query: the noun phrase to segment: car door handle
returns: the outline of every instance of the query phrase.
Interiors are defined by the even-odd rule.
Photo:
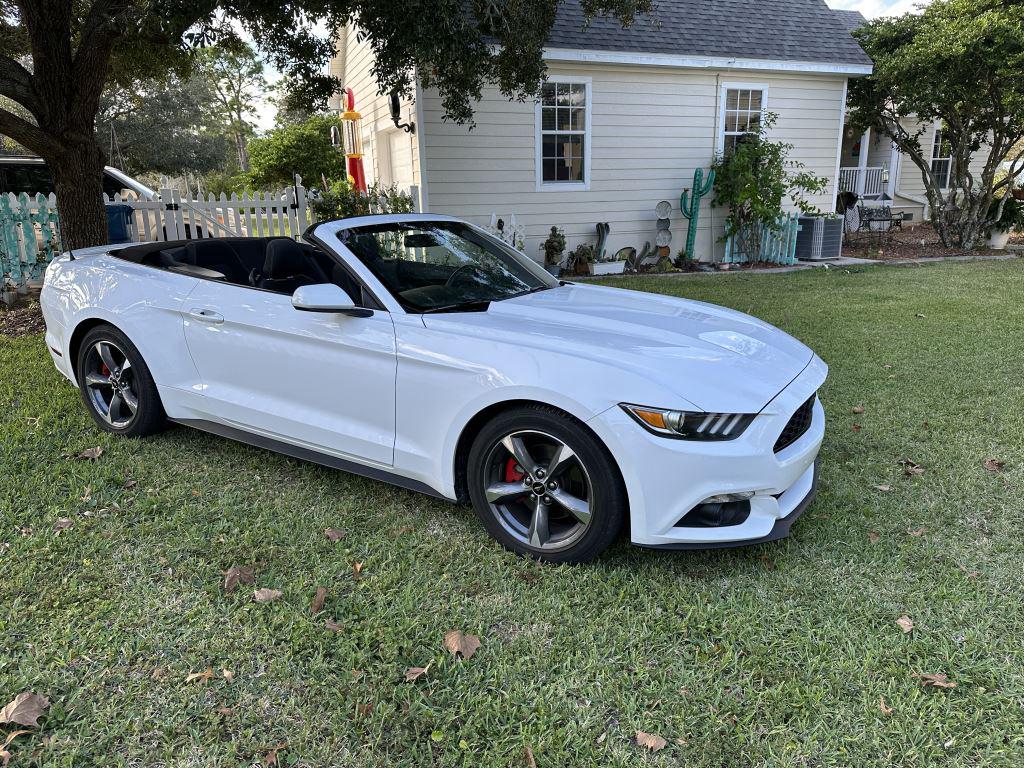
[[[210,324],[220,324],[224,322],[224,317],[220,314],[212,310],[207,309],[193,308],[189,313],[190,317],[199,322]]]

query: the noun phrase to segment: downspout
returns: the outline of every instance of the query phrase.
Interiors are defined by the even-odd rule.
[[[419,204],[421,208],[419,212],[424,213],[429,212],[428,187],[428,182],[426,170],[426,153],[425,148],[427,127],[425,121],[425,112],[423,104],[423,92],[418,74],[414,72],[414,80],[415,86],[414,93],[416,122],[417,128],[415,134],[417,138],[418,165],[417,172],[419,184]]]

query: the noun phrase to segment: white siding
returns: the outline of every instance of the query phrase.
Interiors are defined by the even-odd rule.
[[[592,78],[592,176],[589,191],[537,191],[535,163],[535,104],[510,102],[494,90],[488,90],[477,106],[473,130],[445,121],[437,93],[424,93],[424,165],[431,210],[486,223],[493,212],[506,217],[514,213],[527,232],[527,253],[539,259],[539,246],[553,224],[565,229],[569,250],[582,241],[594,241],[597,222],[610,222],[609,251],[654,240],[657,202],[665,200],[672,202],[672,255],[685,243],[686,222],[679,212],[679,193],[692,185],[694,169],[709,167],[717,143],[719,83],[737,81],[768,85],[768,110],[780,115],[773,136],[795,145],[791,156],[830,182],[826,192],[811,201],[822,210],[833,210],[832,190],[840,133],[841,106],[845,77],[835,76],[732,73],[617,65],[551,64],[550,74]],[[721,234],[724,211],[710,211],[710,196],[703,201],[696,254],[707,259]]]
[[[344,86],[353,88],[356,108],[362,115],[362,135],[364,147],[364,168],[368,182],[396,183],[403,189],[420,185],[420,169],[419,146],[416,136],[397,129],[391,119],[388,95],[378,93],[378,85],[372,73],[373,54],[369,44],[359,40],[356,27],[349,26],[340,31],[335,43],[336,54],[330,65],[330,73],[342,79]],[[414,99],[403,99],[401,104],[402,122],[413,123],[417,120]],[[332,107],[337,108],[341,105],[338,98],[332,102]]]

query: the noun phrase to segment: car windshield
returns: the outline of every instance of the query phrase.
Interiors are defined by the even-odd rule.
[[[485,310],[490,303],[557,286],[558,282],[503,243],[459,222],[419,221],[381,224],[339,231],[341,242],[376,276],[407,311],[418,313],[428,312]]]

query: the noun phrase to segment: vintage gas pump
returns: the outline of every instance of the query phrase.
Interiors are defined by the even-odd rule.
[[[342,121],[344,136],[344,149],[347,165],[347,171],[354,188],[360,193],[367,194],[367,188],[363,164],[363,159],[361,133],[361,114],[355,109],[354,94],[351,88],[344,88],[344,101],[345,109],[340,116]]]

